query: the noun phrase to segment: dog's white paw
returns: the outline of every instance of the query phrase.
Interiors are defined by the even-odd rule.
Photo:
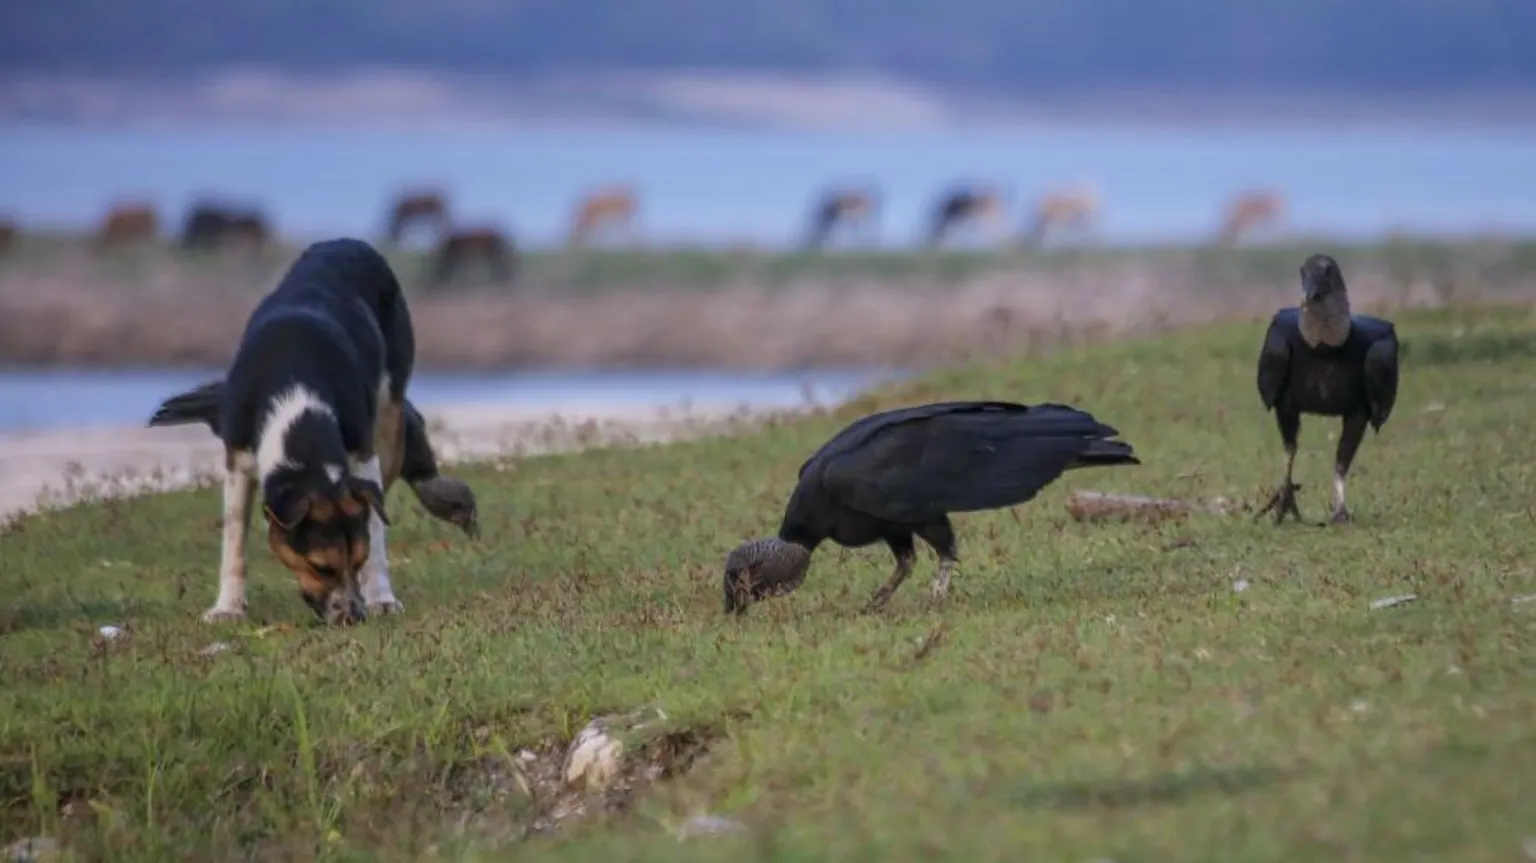
[[[405,609],[402,603],[393,598],[388,598],[366,602],[366,611],[369,616],[397,615],[403,613]]]
[[[202,614],[202,620],[206,623],[214,624],[236,622],[244,620],[246,612],[242,609],[232,609],[215,606]]]

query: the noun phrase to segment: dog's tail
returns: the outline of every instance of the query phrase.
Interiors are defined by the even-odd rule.
[[[167,398],[158,408],[148,423],[149,427],[202,423],[206,424],[216,435],[220,435],[219,418],[224,385],[222,379],[201,385],[193,390]]]

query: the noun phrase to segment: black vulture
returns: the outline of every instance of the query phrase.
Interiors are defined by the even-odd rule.
[[[404,401],[403,429],[404,439],[401,478],[405,480],[425,509],[436,518],[457,526],[472,538],[479,536],[476,498],[468,485],[460,480],[441,476],[427,433],[425,419],[408,399]],[[148,421],[149,427],[204,423],[218,436],[223,380],[206,383],[186,392],[166,399]]]
[[[941,563],[931,587],[936,598],[945,596],[958,556],[949,514],[1014,506],[1029,500],[1068,469],[1140,463],[1129,444],[1108,439],[1119,433],[1084,411],[1062,404],[1027,405],[990,401],[931,403],[879,413],[857,420],[827,442],[803,464],[776,536],[747,541],[728,554],[724,576],[724,611],[741,614],[752,601],[796,590],[805,579],[813,551],[826,539],[855,549],[883,540],[897,558],[894,574],[871,598],[865,610],[881,607],[910,573],[915,562],[914,534],[936,549]]]
[[[1368,423],[1379,433],[1395,405],[1399,378],[1398,341],[1393,323],[1381,318],[1351,314],[1347,289],[1338,263],[1326,254],[1314,254],[1299,267],[1304,296],[1301,306],[1280,309],[1271,320],[1257,366],[1257,387],[1266,410],[1273,410],[1287,455],[1284,481],[1257,517],[1273,511],[1278,525],[1288,513],[1301,520],[1294,493],[1300,488],[1292,480],[1301,413],[1343,418],[1335,459],[1331,524],[1344,524],[1352,520],[1345,503],[1345,482]]]

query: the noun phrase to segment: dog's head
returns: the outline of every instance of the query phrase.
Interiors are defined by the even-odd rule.
[[[265,490],[264,514],[268,523],[268,543],[279,560],[293,572],[304,600],[320,618],[333,625],[361,622],[366,615],[358,577],[370,554],[370,513],[376,513],[386,526],[389,522],[383,504],[383,491],[375,482],[355,477],[346,477],[337,482],[308,482],[303,479],[274,483]]]

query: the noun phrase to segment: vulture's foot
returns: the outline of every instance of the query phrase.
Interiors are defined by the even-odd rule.
[[[892,596],[893,591],[888,584],[877,590],[865,604],[860,611],[865,614],[872,614],[882,609]]]
[[[1345,506],[1341,505],[1332,512],[1329,520],[1329,524],[1337,526],[1347,525],[1353,523],[1353,516]]]
[[[955,566],[954,561],[942,560],[931,584],[931,595],[934,600],[944,600],[948,595],[952,576]]]
[[[1301,489],[1300,484],[1287,481],[1277,489],[1266,504],[1255,516],[1255,520],[1271,512],[1275,514],[1275,524],[1282,524],[1287,514],[1293,516],[1299,523],[1302,519],[1296,500],[1295,493]]]
[[[863,613],[871,613],[882,608],[910,574],[914,563],[914,558],[910,554],[898,557],[895,569],[891,576],[885,584],[873,594],[863,608]]]

